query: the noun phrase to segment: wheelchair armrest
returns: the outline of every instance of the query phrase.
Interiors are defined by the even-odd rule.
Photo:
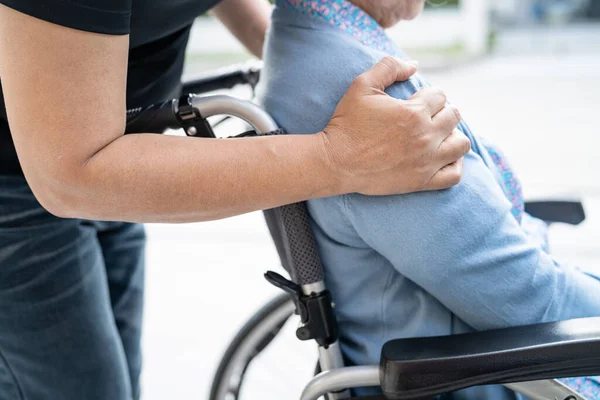
[[[600,375],[600,317],[596,317],[471,333],[439,337],[400,339],[387,342],[382,348],[381,369],[382,390],[389,399],[416,399],[453,391],[477,385],[496,384],[580,376]]]
[[[580,201],[529,201],[525,203],[525,212],[548,223],[565,223],[573,225],[577,225],[584,221],[586,217],[583,205]]]

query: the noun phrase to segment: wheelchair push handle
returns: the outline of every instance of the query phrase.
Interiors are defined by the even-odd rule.
[[[177,117],[175,110],[177,100],[171,100],[156,104],[146,107],[141,107],[127,111],[126,126],[125,134],[134,133],[161,133],[168,129],[176,129],[180,127],[180,123]]]
[[[227,115],[239,118],[250,124],[258,134],[263,134],[278,131],[277,125],[268,114],[252,102],[225,95],[201,96],[190,94],[183,96],[179,99],[175,99],[156,104],[127,111],[126,134],[141,133],[161,133],[168,129],[176,129],[183,128],[188,136],[215,138],[215,136],[206,118],[217,115]]]
[[[182,90],[183,95],[178,99],[172,99],[145,107],[139,107],[127,111],[126,128],[125,133],[161,133],[168,129],[176,129],[183,128],[189,136],[208,137],[215,137],[210,126],[205,120],[210,111],[212,115],[225,114],[224,110],[218,108],[224,106],[230,108],[227,101],[212,96],[208,99],[199,101],[197,95],[224,89],[230,89],[238,85],[246,85],[254,89],[258,81],[263,64],[259,62],[250,62],[216,70],[184,83]],[[199,105],[206,109],[198,110]],[[252,121],[247,121],[252,125]]]

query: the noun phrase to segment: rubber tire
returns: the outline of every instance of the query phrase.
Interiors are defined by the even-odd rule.
[[[242,327],[229,345],[224,354],[215,373],[211,386],[209,400],[223,400],[217,398],[221,382],[224,378],[225,372],[240,346],[254,329],[262,323],[262,321],[285,304],[293,301],[288,294],[284,293],[274,298],[267,303],[252,316]],[[256,353],[248,361],[245,367],[249,365],[253,358],[266,348],[269,344],[279,332],[283,325],[282,323],[277,330],[273,331],[256,349]],[[242,380],[240,387],[243,383],[243,375]]]

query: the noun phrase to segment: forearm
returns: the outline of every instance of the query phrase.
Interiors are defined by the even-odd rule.
[[[48,208],[64,216],[104,220],[117,220],[141,222],[184,222],[212,220],[312,198],[339,194],[340,190],[328,162],[320,135],[295,135],[270,137],[218,140],[144,134],[122,136],[97,153],[69,179],[64,179],[53,197],[62,201]]]
[[[262,58],[262,50],[267,29],[270,23],[271,7],[265,0],[223,0],[216,6],[211,11],[247,49],[258,58]]]

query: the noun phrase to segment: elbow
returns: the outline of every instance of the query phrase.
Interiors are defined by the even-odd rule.
[[[66,219],[69,218],[82,218],[75,210],[71,203],[65,198],[61,198],[60,196],[44,194],[40,196],[36,195],[37,200],[41,204],[43,208],[51,214],[57,217]]]
[[[30,183],[30,186],[35,197],[42,207],[51,214],[60,218],[80,218],[81,216],[76,210],[72,197],[67,195],[65,191],[58,190],[50,185],[42,183],[40,184],[34,184]]]
[[[82,201],[78,197],[78,193],[82,192],[79,180],[75,179],[74,174],[56,173],[46,171],[41,173],[37,172],[29,173],[25,172],[25,176],[36,199],[45,210],[57,217],[62,218],[85,218],[85,212],[81,208]]]

